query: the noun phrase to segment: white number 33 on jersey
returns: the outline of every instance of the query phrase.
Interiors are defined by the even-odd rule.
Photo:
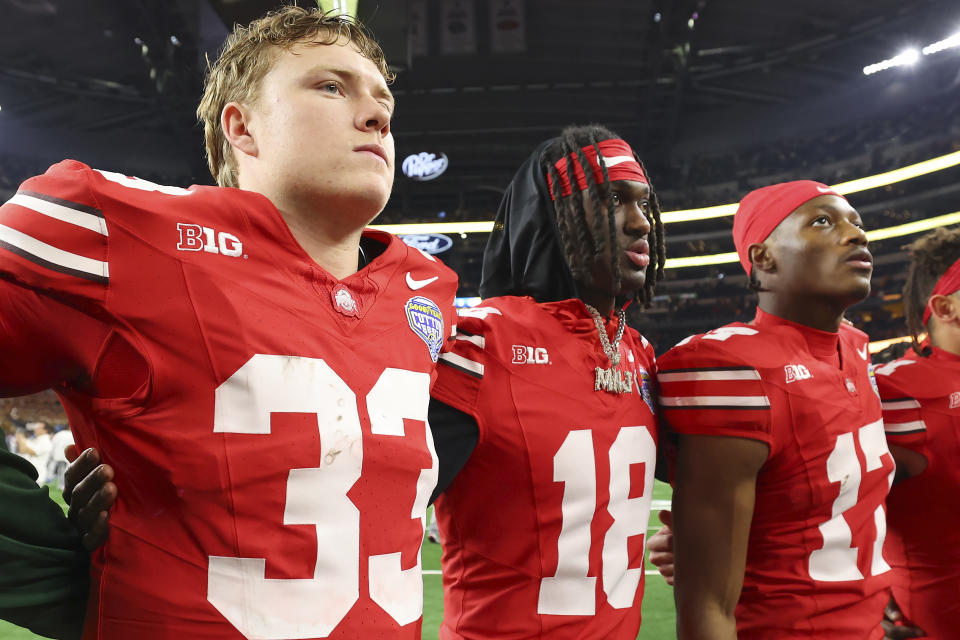
[[[289,470],[283,525],[315,525],[317,541],[317,558],[313,576],[301,579],[265,579],[265,559],[210,556],[208,571],[208,601],[248,639],[327,638],[359,599],[361,513],[346,494],[361,476],[363,448],[353,445],[349,454],[337,456],[337,465]],[[355,393],[322,359],[257,354],[216,389],[214,432],[270,435],[270,413],[281,412],[314,413],[317,417],[323,459],[342,442],[362,443],[362,432]],[[366,398],[372,434],[404,436],[404,418],[426,422],[430,380],[427,373],[386,368]],[[402,571],[400,549],[393,553],[369,556],[363,560],[368,566],[371,599],[401,626],[416,621],[422,614],[422,582],[419,550],[415,567]],[[428,428],[425,442],[433,464],[420,472],[411,519],[419,518],[422,533],[427,503],[436,483],[438,462]]]

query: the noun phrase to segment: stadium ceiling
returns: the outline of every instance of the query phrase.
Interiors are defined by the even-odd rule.
[[[426,55],[411,50],[407,32],[410,0],[359,0],[361,17],[366,16],[398,70],[395,130],[399,154],[441,150],[451,158],[451,175],[462,184],[500,187],[537,142],[569,123],[599,121],[622,133],[648,157],[665,154],[710,123],[741,114],[772,114],[858,86],[870,89],[861,69],[917,41],[932,42],[960,28],[960,7],[951,0],[812,0],[788,3],[765,0],[506,0],[524,7],[522,52],[493,54],[491,10],[495,0],[426,0]],[[263,0],[0,0],[0,135],[9,128],[46,133],[43,145],[33,146],[19,137],[15,148],[5,148],[0,137],[0,157],[61,155],[54,147],[58,136],[111,141],[138,140],[130,153],[142,157],[152,144],[168,150],[157,162],[156,173],[207,181],[193,110],[200,92],[203,55],[214,51],[234,21],[242,22],[280,3]],[[473,9],[476,53],[444,54],[441,48],[446,1]],[[447,190],[439,180],[431,189]]]

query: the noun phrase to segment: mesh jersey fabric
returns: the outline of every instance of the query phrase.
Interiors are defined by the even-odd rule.
[[[443,542],[444,619],[439,636],[444,640],[472,638],[587,638],[634,639],[639,628],[643,590],[643,544],[650,510],[657,436],[652,380],[655,365],[652,348],[635,330],[627,328],[620,346],[622,371],[635,374],[631,393],[617,394],[594,390],[595,367],[608,367],[593,321],[579,299],[537,304],[532,298],[507,296],[484,301],[478,308],[460,310],[457,338],[447,353],[441,355],[433,398],[475,417],[479,428],[478,444],[466,464],[436,504]],[[616,320],[608,319],[607,330],[612,336]]]
[[[66,161],[31,179],[0,210],[0,276],[71,307],[104,326],[108,335],[84,376],[54,379],[80,446],[95,446],[116,471],[119,497],[112,514],[110,540],[92,559],[93,586],[85,638],[240,638],[244,637],[419,638],[422,603],[419,557],[423,514],[436,478],[436,460],[425,416],[437,352],[452,330],[455,275],[436,261],[383,232],[364,232],[384,246],[384,252],[355,274],[339,282],[316,265],[299,246],[271,203],[258,193],[212,187],[171,188]],[[57,315],[42,317],[40,334],[63,333]],[[17,370],[4,369],[0,388],[17,387]],[[137,375],[128,387],[116,372],[126,366]],[[66,340],[85,340],[82,331]],[[21,314],[4,314],[4,323]]]
[[[771,453],[757,477],[756,501],[750,530],[743,587],[736,612],[739,639],[781,638],[788,639],[828,637],[832,640],[882,638],[881,617],[889,592],[890,572],[881,552],[885,530],[884,503],[895,466],[884,441],[879,400],[869,372],[866,334],[842,325],[838,338],[841,367],[829,364],[811,352],[804,327],[759,312],[753,324],[734,323],[683,341],[659,358],[660,404],[664,421],[677,433],[741,437],[767,442]]]
[[[925,630],[930,638],[951,638],[960,630],[960,515],[956,506],[960,503],[960,397],[960,357],[933,347],[930,357],[920,357],[911,351],[904,357],[876,368],[876,378],[881,395],[886,435],[889,443],[923,454],[928,465],[922,473],[904,480],[893,487],[887,502],[891,558],[894,569],[893,593],[906,618]]]

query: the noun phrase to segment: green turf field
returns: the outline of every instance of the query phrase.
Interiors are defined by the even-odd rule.
[[[658,574],[647,574],[643,606],[643,621],[641,631],[638,638],[645,640],[675,640],[675,619],[672,590]],[[424,578],[424,618],[422,638],[426,640],[436,640],[442,615],[442,591],[440,574],[440,546],[424,540],[422,562],[425,573]],[[0,621],[0,640],[32,640],[42,638],[29,632]],[[651,515],[651,533],[659,527],[656,515],[659,506],[657,502],[669,500],[670,486],[657,482],[654,492],[655,505]],[[60,500],[59,491],[51,489],[51,494],[55,499]],[[647,564],[648,571],[653,571],[652,565]]]

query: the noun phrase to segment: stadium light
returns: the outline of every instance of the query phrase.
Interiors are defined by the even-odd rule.
[[[730,252],[718,254],[697,256],[693,256],[678,258],[668,258],[665,262],[664,269],[692,267],[697,266],[705,266],[738,262],[739,258],[736,252]]]
[[[960,47],[960,31],[944,39],[926,46],[922,50],[922,55],[930,55],[947,49]]]
[[[920,51],[911,47],[898,55],[886,60],[863,67],[862,71],[864,75],[869,75],[891,68],[901,66],[913,66],[920,58]]]
[[[833,185],[833,189],[844,195],[855,193],[892,184],[960,165],[960,150],[946,155],[930,159],[890,171]],[[480,221],[476,222],[453,222],[375,225],[371,227],[399,235],[406,234],[447,233],[489,233],[493,228],[493,221]],[[738,206],[737,202],[701,208],[662,212],[661,219],[664,224],[701,220],[734,215]]]
[[[930,230],[954,224],[960,223],[960,211],[952,213],[925,219],[886,228],[870,230],[866,233],[868,240],[873,241],[877,241],[895,237],[900,237]]]
[[[869,343],[869,352],[873,354],[877,353],[894,344],[911,341],[911,336],[902,336],[899,337],[875,341]],[[922,340],[924,336],[920,336]]]
[[[844,195],[863,191],[900,182],[946,169],[960,164],[960,151],[959,151],[879,174],[832,185],[836,191]]]
[[[863,67],[862,71],[864,75],[870,75],[888,69],[901,66],[913,66],[920,60],[921,54],[925,56],[934,54],[947,49],[960,47],[960,31],[942,40],[926,45],[920,50],[913,48],[908,49],[889,59],[885,60]]]
[[[876,241],[918,233],[936,228],[960,223],[960,211],[886,228],[869,230],[866,234],[869,241]],[[667,259],[664,265],[664,269],[725,264],[738,262],[739,258],[735,252]]]
[[[449,222],[372,225],[371,228],[389,232],[396,235],[436,233],[455,234],[484,233],[490,233],[493,229],[494,221],[480,221],[476,222]]]

